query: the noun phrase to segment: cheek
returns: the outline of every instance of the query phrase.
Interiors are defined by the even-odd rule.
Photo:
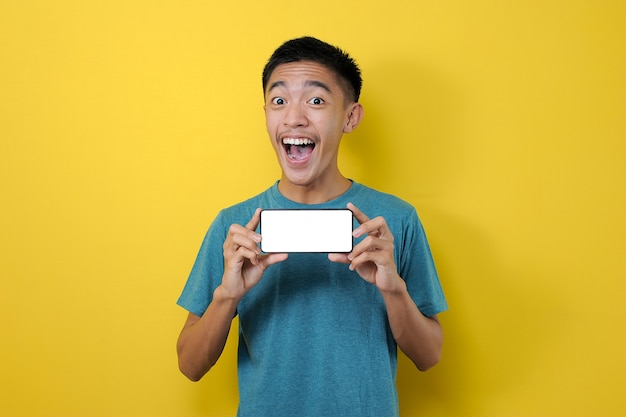
[[[266,129],[267,131],[270,135],[274,133],[276,129],[276,122],[274,116],[273,118],[271,114],[266,113],[265,117],[265,121]]]
[[[330,136],[332,137],[337,136],[341,136],[343,133],[344,124],[345,122],[344,118],[338,117],[334,117],[330,118],[325,118],[316,125],[322,129],[326,136]]]

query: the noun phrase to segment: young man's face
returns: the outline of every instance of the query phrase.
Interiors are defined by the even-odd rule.
[[[347,99],[336,74],[323,65],[310,61],[299,61],[279,65],[273,72],[268,81],[265,93],[265,104],[266,126],[282,170],[281,183],[288,182],[284,186],[297,186],[321,189],[343,178],[339,172],[337,164],[338,149],[342,135],[353,130],[361,119],[362,106]]]

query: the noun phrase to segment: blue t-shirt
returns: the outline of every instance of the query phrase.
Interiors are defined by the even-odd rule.
[[[269,267],[260,282],[241,300],[237,310],[239,321],[238,373],[240,397],[238,417],[325,417],[382,417],[398,415],[398,400],[395,382],[397,363],[397,347],[387,320],[385,305],[378,289],[365,281],[347,265],[330,262],[325,254],[308,254],[292,253],[286,261]],[[264,192],[246,201],[221,211],[209,228],[178,305],[201,317],[211,302],[214,289],[221,283],[224,265],[222,246],[231,223],[247,224],[257,208],[344,208],[350,201],[370,218],[381,216],[385,218],[394,238],[396,266],[419,310],[428,317],[444,311],[447,307],[424,231],[414,207],[392,195],[379,192],[355,182],[344,194],[324,204],[305,205],[288,200],[278,191],[278,182]]]

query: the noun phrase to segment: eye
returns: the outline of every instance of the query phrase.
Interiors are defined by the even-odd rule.
[[[271,100],[272,104],[277,105],[281,105],[285,104],[285,100],[283,98],[279,97],[276,97]]]
[[[314,97],[309,100],[309,103],[315,105],[319,105],[324,104],[324,100],[322,98],[316,97]]]

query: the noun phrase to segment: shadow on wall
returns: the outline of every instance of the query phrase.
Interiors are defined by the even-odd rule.
[[[433,69],[420,68],[409,62],[392,61],[383,66],[369,68],[364,74],[364,87],[361,101],[364,107],[364,118],[361,125],[352,134],[344,136],[340,153],[340,166],[346,175],[374,188],[393,193],[412,202],[444,192],[447,184],[454,180],[454,168],[462,157],[465,144],[461,142],[457,132],[460,124],[458,111],[460,95],[451,84]]]
[[[559,339],[551,326],[546,326],[551,307],[537,305],[537,289],[529,288],[525,278],[539,274],[531,260],[514,261],[499,259],[497,243],[471,219],[462,217],[463,207],[447,207],[449,196],[466,186],[462,169],[469,164],[464,159],[465,150],[472,146],[464,130],[463,93],[437,71],[418,67],[412,63],[393,61],[365,73],[364,97],[365,119],[353,136],[344,137],[343,150],[349,168],[355,170],[345,174],[375,188],[397,195],[413,204],[418,210],[424,223],[450,309],[440,316],[444,329],[445,339],[442,363],[426,373],[420,373],[404,355],[400,354],[397,382],[399,392],[401,415],[479,415],[487,409],[491,398],[515,391],[521,384],[542,371],[533,368],[533,357],[541,354],[542,347]],[[519,355],[520,345],[529,345],[524,355]],[[544,292],[540,298],[555,299]],[[367,79],[379,80],[373,86]],[[528,343],[531,338],[542,343]],[[534,309],[532,314],[527,314],[530,306]]]
[[[559,330],[560,310],[566,310],[566,306],[559,306],[559,295],[544,288],[529,287],[528,278],[547,273],[538,269],[531,258],[505,262],[498,254],[498,244],[475,226],[457,216],[439,213],[436,227],[439,231],[430,240],[450,310],[439,315],[445,332],[442,362],[425,373],[420,373],[404,355],[400,354],[397,382],[400,397],[401,415],[486,415],[493,411],[494,401],[504,398],[519,398],[519,391],[541,380],[543,371],[540,359],[547,352],[552,352],[563,336]],[[523,405],[509,404],[512,409]]]
[[[363,123],[353,135],[344,137],[344,155],[358,171],[353,178],[377,189],[394,194],[412,203],[417,209],[425,225],[451,311],[443,313],[440,317],[445,333],[444,356],[441,364],[426,373],[419,372],[407,357],[399,353],[397,384],[399,392],[401,415],[461,415],[469,406],[458,393],[466,389],[470,381],[465,348],[471,338],[464,323],[465,317],[456,315],[463,309],[458,307],[462,300],[455,290],[455,267],[448,267],[447,260],[455,261],[446,248],[447,233],[456,238],[462,226],[449,221],[443,215],[446,211],[442,198],[457,179],[458,166],[462,165],[465,146],[458,131],[461,123],[460,108],[460,92],[436,70],[418,66],[419,64],[394,60],[378,67],[370,68],[365,75],[363,102],[365,113]]]

